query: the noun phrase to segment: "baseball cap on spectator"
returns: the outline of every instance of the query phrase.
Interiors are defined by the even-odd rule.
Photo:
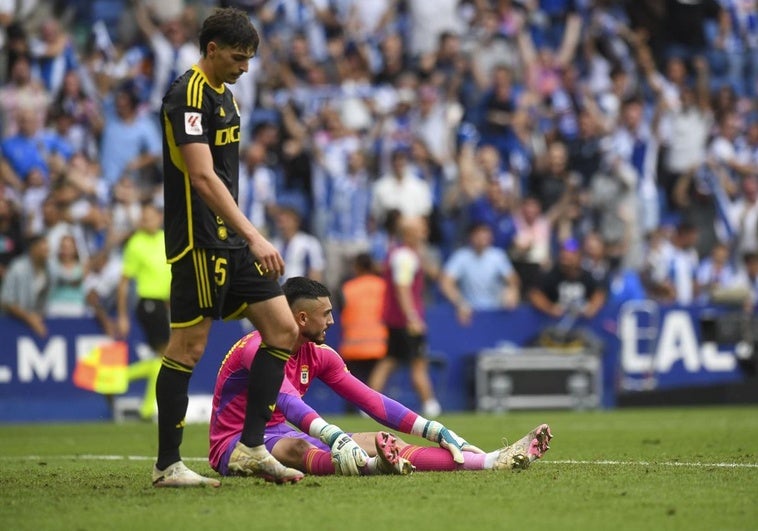
[[[561,245],[561,249],[566,251],[573,252],[578,252],[580,248],[578,240],[574,238],[566,238]]]

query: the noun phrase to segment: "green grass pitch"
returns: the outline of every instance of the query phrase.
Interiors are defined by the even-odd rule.
[[[149,483],[156,436],[155,425],[135,423],[118,424],[0,425],[0,526],[5,530],[99,530],[103,529],[174,530],[350,530],[499,530],[503,529],[578,530],[664,529],[741,530],[758,529],[758,407],[729,407],[625,410],[594,412],[549,411],[445,415],[441,421],[487,451],[499,447],[504,436],[514,440],[540,422],[549,422],[555,435],[550,453],[523,472],[491,472],[417,473],[408,477],[307,477],[297,485],[279,486],[248,478],[227,478],[220,489],[153,489]],[[207,425],[188,425],[182,453],[197,471],[213,475],[206,461]],[[376,431],[375,422],[357,416],[327,417],[349,431]],[[405,435],[407,441],[424,442]]]

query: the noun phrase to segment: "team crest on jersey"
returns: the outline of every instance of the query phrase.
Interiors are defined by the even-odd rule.
[[[202,127],[201,114],[197,112],[185,112],[184,116],[185,130],[186,135],[202,135],[203,130]]]
[[[228,232],[226,227],[224,226],[219,226],[217,230],[217,234],[219,239],[222,240],[226,240],[228,237]]]
[[[300,371],[300,380],[301,384],[305,384],[304,385],[309,383],[309,366],[307,365],[302,365]]]

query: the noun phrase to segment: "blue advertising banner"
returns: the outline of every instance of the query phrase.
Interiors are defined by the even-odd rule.
[[[613,407],[617,393],[725,383],[743,379],[734,354],[734,347],[701,341],[700,317],[714,309],[706,307],[663,307],[651,301],[632,301],[614,309],[608,309],[590,322],[579,322],[575,325],[589,331],[603,343],[603,378],[602,407]],[[75,387],[71,381],[77,358],[87,355],[94,347],[109,341],[92,319],[54,319],[48,321],[49,335],[43,339],[35,337],[23,324],[0,316],[0,422],[107,420],[112,415],[105,396]],[[469,326],[458,325],[452,308],[441,304],[428,310],[429,346],[434,358],[430,373],[440,402],[446,412],[473,408],[473,363],[478,352],[503,344],[528,345],[555,322],[525,305],[515,310],[477,313]],[[229,348],[247,331],[241,322],[218,322],[213,325],[205,355],[194,371],[190,386],[191,394],[211,394],[218,366]],[[412,408],[420,407],[406,370],[400,370],[389,379],[385,393]],[[344,412],[344,402],[318,381],[305,398],[322,413]],[[130,361],[136,361],[151,355],[136,329],[128,339]],[[327,342],[336,348],[339,344],[340,330],[337,322],[327,333]],[[130,385],[128,395],[140,396],[144,389],[143,381]]]

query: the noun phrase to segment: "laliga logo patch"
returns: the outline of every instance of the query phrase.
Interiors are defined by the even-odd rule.
[[[301,384],[308,384],[309,380],[309,369],[308,365],[302,365],[301,367],[300,376],[300,380]]]
[[[185,128],[185,133],[189,135],[202,135],[203,129],[202,131],[201,114],[197,112],[185,112],[184,118]]]

